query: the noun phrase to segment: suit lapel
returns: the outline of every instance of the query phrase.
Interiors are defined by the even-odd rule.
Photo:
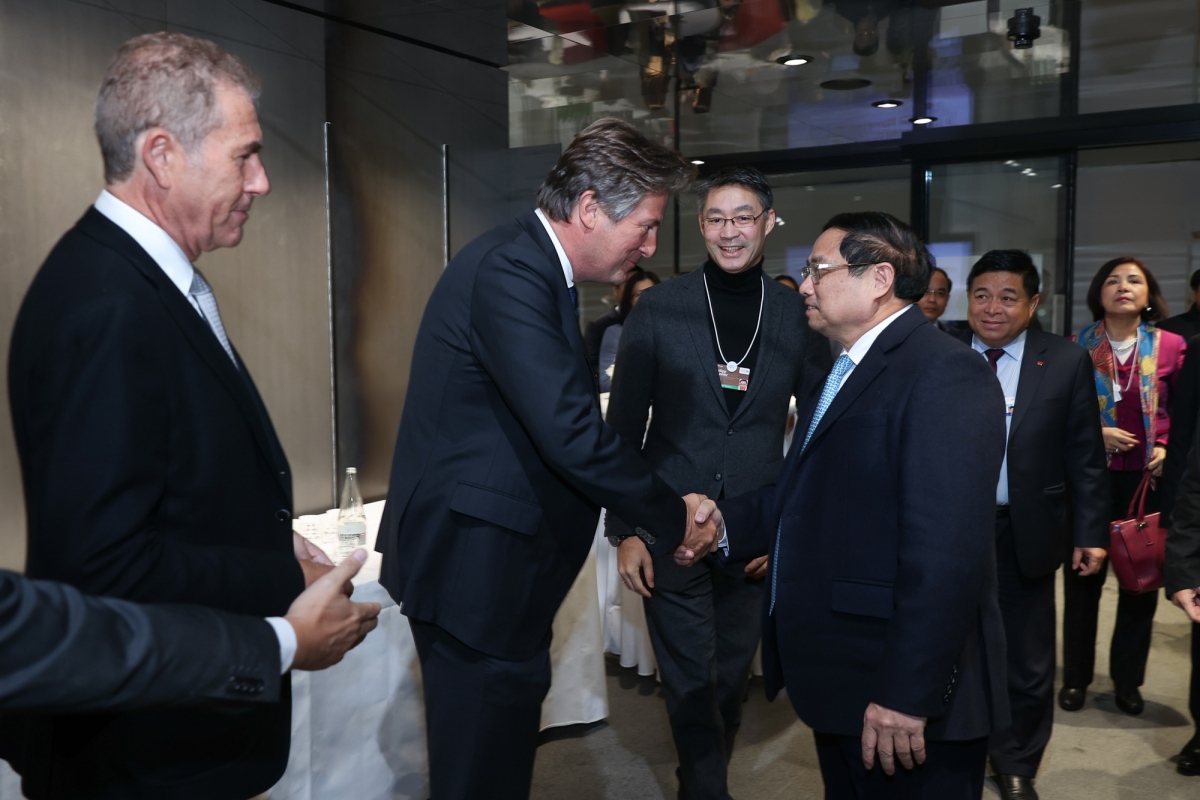
[[[781,323],[782,305],[777,297],[773,297],[764,284],[762,320],[757,342],[759,348],[746,395],[742,400],[733,418],[734,422],[746,413],[746,409],[750,407],[770,372],[771,361],[775,352],[772,345],[776,340]]]
[[[1045,373],[1045,361],[1038,358],[1048,349],[1046,342],[1036,335],[1038,331],[1028,330],[1019,371],[1018,385],[1013,414],[1009,432],[1009,440],[1019,426],[1025,413],[1036,394]]]
[[[564,267],[551,239],[541,221],[534,212],[530,211],[519,215],[516,222],[533,240],[546,258],[545,264],[532,266],[549,268],[543,276],[552,287],[562,322],[562,327],[568,341],[581,360],[587,373],[592,375],[592,369],[589,363],[579,324],[566,282]]]
[[[712,345],[711,313],[703,279],[703,267],[678,280],[683,281],[686,290],[683,302],[683,313],[696,353],[699,366],[722,411],[728,416],[728,409],[717,373],[718,358]]]
[[[143,248],[121,228],[93,208],[83,219],[92,234],[125,256],[157,290],[160,301],[197,354],[229,392],[242,413],[255,439],[281,487],[290,498],[291,494],[290,480],[286,476],[286,461],[280,463],[276,453],[282,454],[282,450],[269,427],[269,418],[257,410],[247,384],[249,376],[244,377],[234,365],[207,323]],[[239,356],[239,365],[246,370]]]

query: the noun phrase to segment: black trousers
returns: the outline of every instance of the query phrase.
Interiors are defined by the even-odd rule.
[[[861,738],[814,732],[818,757],[825,788],[825,800],[978,800],[982,797],[988,742],[987,737],[965,741],[926,741],[926,762],[908,771],[897,763],[895,774],[887,777],[877,762],[872,770],[866,770],[862,762]]]
[[[711,556],[690,569],[681,568],[670,558],[655,558],[655,589],[645,605],[649,633],[659,666],[668,715],[680,763],[681,794],[689,800],[728,800],[727,766],[741,721],[742,705],[752,660],[761,634],[762,581],[748,580],[742,563],[724,565]]]
[[[1068,687],[1085,688],[1093,681],[1099,602],[1109,566],[1107,558],[1098,575],[1081,578],[1068,564],[1063,570],[1064,592],[1063,642],[1063,684]],[[1121,590],[1119,598],[1115,626],[1110,648],[1110,674],[1115,685],[1125,687],[1140,687],[1144,682],[1145,668],[1150,648],[1153,618],[1156,610],[1159,591],[1137,595]],[[1112,499],[1110,518],[1114,520],[1125,518],[1130,501],[1142,476],[1141,471],[1114,471],[1110,473]],[[1146,499],[1147,513],[1158,510],[1157,493],[1151,493]]]
[[[996,526],[997,568],[1000,607],[1007,643],[1008,692],[1013,722],[1008,728],[992,735],[989,744],[991,767],[995,773],[1035,777],[1052,732],[1056,656],[1055,573],[1035,578],[1027,578],[1020,570],[1010,518],[1006,514],[998,517]]]
[[[1196,735],[1200,737],[1200,624],[1193,622],[1191,626],[1191,670],[1189,690],[1189,712],[1196,727]]]
[[[541,704],[550,686],[550,664],[548,648],[527,661],[510,661],[490,656],[465,645],[437,625],[409,619],[422,669],[432,800],[525,800],[529,796],[540,722]]]

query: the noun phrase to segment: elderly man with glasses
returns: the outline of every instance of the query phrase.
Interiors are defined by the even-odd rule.
[[[772,554],[764,596],[763,666],[769,697],[784,687],[800,718],[814,730],[827,798],[980,798],[989,734],[1008,724],[1003,631],[997,598],[994,535],[995,489],[1005,445],[1003,394],[985,362],[967,346],[937,331],[914,304],[926,293],[932,268],[930,254],[907,225],[882,212],[835,215],[816,242],[801,288],[810,327],[840,345],[841,352],[820,391],[802,401],[797,433],[806,432],[791,450],[778,483],[719,504],[728,531],[720,543],[730,561]]]

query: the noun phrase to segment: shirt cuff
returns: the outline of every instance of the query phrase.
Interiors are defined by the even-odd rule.
[[[297,640],[295,632],[290,622],[283,617],[270,617],[265,620],[273,629],[279,641],[280,649],[280,666],[281,674],[287,673],[291,668],[297,649]]]
[[[729,551],[728,534],[727,529],[725,529],[717,543],[717,547],[721,549],[727,558],[729,555]]]

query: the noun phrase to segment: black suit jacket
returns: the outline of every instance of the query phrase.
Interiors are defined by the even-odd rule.
[[[1185,340],[1189,340],[1194,336],[1200,333],[1200,307],[1194,307],[1187,311],[1157,323],[1157,327],[1182,336]]]
[[[195,607],[150,606],[87,596],[64,584],[29,580],[10,572],[0,570],[0,708],[74,711],[194,703],[202,700],[272,702],[278,699],[280,687],[279,643],[265,620]]]
[[[451,261],[428,302],[415,344],[410,383],[397,441],[379,547],[384,554],[381,581],[409,617],[436,624],[471,647],[496,657],[525,660],[548,645],[552,620],[592,546],[600,507],[608,507],[655,538],[654,550],[667,553],[683,539],[686,522],[685,504],[601,418],[595,386],[560,263],[542,222],[531,212],[474,240]]]
[[[986,363],[974,352],[927,322],[919,308],[912,307],[884,329],[838,392],[805,449],[800,448],[820,392],[814,392],[805,405],[780,483],[722,503],[733,560],[771,553],[779,537],[775,612],[770,615],[771,590],[764,591],[763,669],[770,697],[785,685],[801,720],[817,731],[849,736],[861,735],[864,711],[869,703],[928,718],[927,736],[936,741],[980,738],[1008,724],[1004,637],[997,599],[994,536],[995,489],[1004,450],[1003,394]]]
[[[648,463],[679,493],[698,492],[714,498],[735,496],[776,480],[783,465],[783,444],[790,397],[806,398],[808,389],[828,370],[829,341],[809,330],[799,294],[767,279],[755,367],[747,392],[732,418],[716,372],[717,357],[701,268],[644,293],[623,327],[606,420],[630,445],[640,448]],[[627,535],[633,532],[613,513],[606,516],[608,534]],[[647,432],[647,420],[652,405],[655,414]]]
[[[28,576],[70,583],[86,593],[146,602],[189,603],[259,616],[282,615],[303,587],[303,575],[292,553],[290,472],[264,406],[245,368],[236,369],[205,321],[159,267],[131,237],[92,208],[56,246],[32,282],[16,320],[9,360],[9,394],[28,512]],[[30,797],[158,797],[241,800],[269,787],[285,769],[290,737],[290,698],[285,684],[280,703],[230,712],[207,710],[144,712],[85,717],[44,717],[27,721],[25,757],[16,764]],[[6,721],[3,736],[17,728]]]
[[[1034,578],[1051,574],[1062,564],[1069,547],[1109,547],[1109,477],[1104,451],[1091,357],[1084,348],[1065,338],[1039,330],[1027,329],[1007,447],[1007,466],[1010,512],[1018,563],[1024,576]],[[955,333],[969,347],[974,333],[969,328]]]
[[[1200,434],[1198,415],[1200,411],[1200,335],[1191,337],[1169,410],[1172,423],[1170,441],[1159,486],[1162,521],[1169,528],[1166,547],[1165,586],[1168,596],[1186,588],[1200,588],[1200,451],[1197,447],[1197,438]],[[1187,313],[1200,315],[1200,308]]]

